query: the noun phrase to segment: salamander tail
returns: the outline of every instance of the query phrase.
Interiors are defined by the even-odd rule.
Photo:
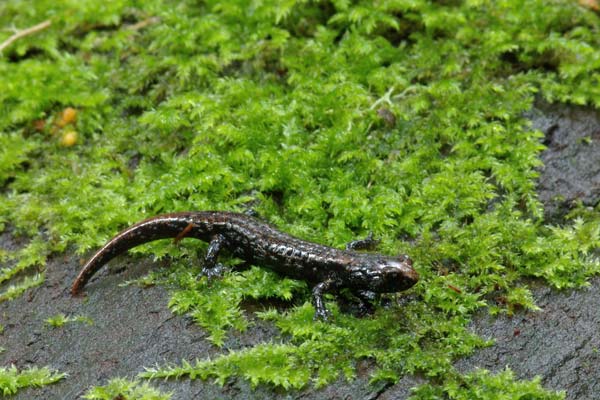
[[[71,287],[71,294],[74,296],[80,293],[83,288],[95,273],[106,263],[118,255],[136,246],[156,240],[168,238],[180,238],[192,230],[194,213],[176,213],[160,215],[137,223],[119,233],[109,241],[89,259],[85,265],[83,266]],[[195,236],[192,231],[188,236]]]

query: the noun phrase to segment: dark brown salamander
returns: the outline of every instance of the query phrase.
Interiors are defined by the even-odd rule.
[[[370,294],[396,292],[408,289],[418,281],[419,275],[412,267],[412,260],[406,255],[392,257],[369,253],[359,253],[352,250],[369,244],[373,239],[352,242],[343,250],[305,241],[281,232],[264,222],[245,214],[218,211],[184,212],[159,215],[140,222],[119,233],[94,254],[81,270],[70,289],[73,295],[78,294],[95,272],[114,257],[138,245],[160,239],[193,237],[210,243],[208,248],[202,273],[208,277],[220,274],[222,266],[216,262],[219,251],[224,248],[249,263],[265,267],[283,276],[306,281],[314,286],[312,290],[315,309],[315,318],[326,319],[329,314],[323,302],[323,293],[343,288],[347,288],[361,299],[369,298]]]

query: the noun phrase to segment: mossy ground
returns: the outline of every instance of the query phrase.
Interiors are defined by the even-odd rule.
[[[241,210],[251,207],[286,232],[336,247],[371,232],[382,239],[380,251],[388,254],[409,253],[423,279],[410,293],[391,297],[391,305],[364,319],[335,309],[333,323],[313,323],[308,292],[301,283],[283,280],[259,269],[229,275],[213,288],[195,280],[201,244],[185,240],[180,246],[160,242],[138,248],[137,253],[174,257],[174,268],[153,278],[177,285],[170,305],[177,311],[189,313],[212,334],[211,339],[218,346],[228,329],[244,329],[247,321],[239,306],[244,299],[293,299],[293,306],[258,313],[281,329],[282,339],[206,361],[149,371],[148,376],[181,375],[216,378],[220,383],[235,375],[254,383],[296,388],[309,384],[324,385],[342,376],[352,379],[358,359],[370,359],[376,364],[373,381],[395,381],[405,373],[420,373],[430,382],[416,390],[413,398],[490,398],[483,387],[504,389],[507,397],[529,394],[529,398],[560,398],[542,390],[537,382],[516,382],[510,371],[494,377],[481,371],[464,377],[452,370],[453,361],[487,343],[466,330],[472,314],[480,308],[509,313],[519,307],[536,308],[522,277],[536,276],[559,288],[582,286],[600,267],[588,254],[599,245],[600,220],[596,212],[577,212],[561,226],[547,225],[535,191],[541,134],[532,130],[523,116],[535,98],[600,107],[600,17],[574,1],[456,1],[432,2],[415,0],[349,1],[85,1],[7,0],[0,5],[1,41],[11,35],[10,27],[22,29],[50,19],[51,27],[13,43],[0,57],[0,225],[30,242],[21,251],[0,250],[3,301],[39,281],[25,276],[43,268],[47,255],[72,249],[82,255],[97,247],[123,226],[159,212],[208,209]]]
[[[20,371],[14,366],[8,367],[0,367],[0,393],[3,397],[11,395],[16,393],[23,388],[47,385],[58,381],[65,378],[65,374],[52,371],[46,367],[40,369],[35,367],[30,368]]]

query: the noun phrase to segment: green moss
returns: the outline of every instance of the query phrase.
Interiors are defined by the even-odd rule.
[[[11,300],[18,297],[27,290],[42,284],[44,280],[44,274],[37,274],[31,277],[28,276],[19,281],[18,283],[9,285],[6,289],[0,292],[0,302]]]
[[[54,316],[50,317],[45,320],[45,324],[51,327],[55,328],[59,328],[63,326],[68,323],[75,322],[86,323],[84,324],[93,325],[93,320],[87,317],[83,316],[68,316],[61,313]]]
[[[180,274],[178,283],[183,289],[175,292],[170,300],[169,305],[173,311],[179,314],[188,313],[201,326],[210,332],[209,340],[218,346],[222,346],[228,328],[233,328],[239,331],[245,330],[248,324],[240,309],[240,303],[246,299],[272,299],[291,300],[294,292],[305,287],[303,283],[287,279],[282,280],[273,274],[252,266],[250,270],[237,274],[226,274],[221,280],[209,282],[205,276],[199,280],[194,273],[186,273]]]
[[[109,381],[107,385],[94,387],[87,391],[83,398],[90,400],[112,400],[116,399],[129,400],[168,400],[171,398],[171,394],[165,394],[145,383],[141,383],[138,381],[133,381],[125,379],[116,378]]]
[[[0,67],[0,227],[31,241],[22,251],[2,250],[0,258],[11,264],[0,271],[0,284],[13,285],[32,269],[43,266],[48,255],[71,247],[81,254],[101,245],[122,226],[160,212],[196,209],[242,210],[250,205],[283,230],[334,247],[371,232],[382,239],[381,251],[387,254],[410,253],[422,278],[406,305],[379,309],[374,317],[358,319],[336,311],[333,324],[312,323],[308,292],[299,284],[262,272],[232,273],[214,288],[193,280],[196,251],[205,247],[189,240],[177,247],[165,242],[139,247],[135,252],[160,257],[168,253],[181,265],[168,280],[178,284],[170,306],[178,312],[190,313],[220,345],[229,329],[243,329],[249,324],[239,305],[245,299],[290,298],[298,305],[283,312],[270,311],[259,314],[282,329],[281,341],[178,367],[176,375],[212,377],[222,382],[231,375],[284,387],[326,384],[341,375],[351,379],[356,363],[368,357],[378,366],[372,379],[394,381],[406,373],[419,372],[437,382],[452,375],[452,361],[486,343],[466,331],[473,312],[485,306],[492,312],[511,312],[518,307],[536,308],[523,277],[540,277],[556,288],[581,287],[600,267],[590,254],[599,244],[600,217],[596,211],[574,215],[562,226],[548,226],[535,192],[541,133],[533,131],[523,116],[537,96],[548,100],[600,106],[599,16],[571,1],[520,0],[431,2],[422,0],[342,1],[134,1],[37,1],[25,8],[20,0],[7,0],[0,5],[0,26],[26,28],[49,18],[53,25],[34,36],[21,38],[3,52]],[[60,113],[70,106],[78,116],[65,127]],[[77,143],[66,147],[64,134],[77,131]],[[249,361],[267,361],[272,356],[275,363],[259,369]],[[507,306],[494,307],[496,297],[504,299]],[[484,385],[479,374],[470,385]],[[508,372],[497,378],[515,382]],[[515,392],[529,390],[515,383]],[[12,34],[3,30],[0,41]]]
[[[467,331],[462,324],[463,317],[458,316],[445,321],[440,320],[438,315],[421,304],[410,304],[403,310],[381,310],[375,317],[358,319],[339,312],[333,303],[331,307],[336,322],[331,323],[313,322],[314,310],[308,302],[283,315],[275,310],[258,313],[261,318],[274,321],[284,336],[290,338],[279,343],[268,343],[223,355],[213,360],[198,361],[194,363],[184,362],[182,366],[172,366],[147,369],[141,376],[147,378],[159,378],[187,376],[191,378],[212,378],[222,386],[232,374],[247,378],[253,385],[268,384],[285,388],[301,388],[312,382],[317,388],[340,378],[351,379],[355,377],[355,366],[359,359],[372,359],[380,367],[372,377],[373,381],[396,381],[402,373],[425,372],[431,376],[442,376],[452,369],[452,360],[471,351],[475,347],[489,344]]]
[[[66,377],[66,374],[54,372],[46,367],[42,368],[32,367],[19,371],[14,365],[8,368],[4,367],[0,367],[0,393],[4,396],[12,395],[25,388],[42,386],[54,383]]]
[[[481,400],[486,399],[505,400],[520,399],[543,400],[560,400],[565,398],[565,392],[549,393],[542,388],[539,377],[534,378],[532,381],[516,381],[513,372],[507,368],[496,375],[492,375],[489,371],[483,370],[476,370],[462,377],[447,380],[442,387],[434,387],[427,385],[422,386],[416,390],[410,398],[412,400],[437,399],[442,398],[454,400]]]

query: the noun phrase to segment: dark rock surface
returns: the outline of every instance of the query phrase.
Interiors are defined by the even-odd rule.
[[[49,366],[70,376],[55,385],[21,391],[13,399],[76,399],[92,385],[104,384],[113,377],[135,377],[145,366],[162,365],[211,356],[275,337],[277,333],[273,327],[259,320],[245,333],[232,335],[222,350],[207,342],[205,332],[184,317],[174,315],[167,309],[168,289],[161,287],[118,286],[124,281],[141,275],[158,265],[147,260],[122,257],[110,263],[120,271],[104,269],[86,290],[87,298],[71,298],[67,291],[80,266],[80,260],[73,256],[53,258],[47,265],[45,283],[15,300],[0,304],[0,322],[5,328],[0,338],[0,345],[6,349],[0,356],[0,366]],[[464,372],[478,367],[499,371],[509,365],[520,379],[530,379],[539,374],[546,388],[566,390],[568,399],[595,399],[600,391],[600,278],[592,280],[590,289],[560,292],[549,289],[539,282],[531,282],[537,303],[542,309],[538,312],[520,312],[513,316],[490,317],[483,312],[473,321],[472,329],[487,338],[495,338],[495,345],[457,362],[457,367]],[[600,193],[600,119],[597,112],[580,107],[540,104],[530,114],[534,127],[545,132],[547,149],[542,156],[545,165],[540,178],[540,197],[546,205],[548,218],[557,219],[578,199],[589,205],[597,204]],[[152,381],[152,385],[173,393],[173,399],[215,398],[230,399],[407,399],[412,387],[422,382],[417,377],[406,377],[392,387],[369,387],[367,367],[353,383],[341,381],[317,391],[310,389],[299,392],[278,392],[263,387],[253,390],[244,381],[234,380],[223,387],[198,380]],[[47,327],[43,321],[59,313],[87,316],[93,320],[95,324],[70,323],[60,328]],[[8,233],[0,236],[1,247],[10,248],[20,246]]]
[[[499,372],[507,366],[511,368],[520,379],[532,379],[536,376],[541,376],[544,388],[566,391],[566,399],[597,399],[600,392],[600,278],[594,278],[590,287],[583,290],[573,290],[558,292],[535,282],[531,283],[538,286],[533,290],[536,301],[541,310],[536,312],[522,312],[512,317],[492,317],[483,313],[474,320],[473,330],[483,337],[495,340],[495,345],[477,352],[476,354],[457,363],[458,370],[465,372],[477,367]]]
[[[556,219],[563,215],[578,201],[589,206],[595,206],[600,198],[600,112],[589,108],[576,106],[554,105],[538,102],[535,109],[527,116],[532,120],[534,128],[540,130],[545,134],[544,144],[548,148],[540,155],[544,165],[539,179],[538,190],[540,200],[544,203],[546,215],[549,219]]]
[[[566,391],[566,398],[574,400],[598,399],[600,391],[600,278],[594,278],[589,288],[583,290],[555,291],[536,281],[530,282],[536,303],[542,310],[535,312],[520,312],[513,316],[491,317],[483,313],[474,319],[473,330],[482,336],[496,341],[494,346],[480,351],[471,357],[458,361],[457,366],[462,372],[477,367],[499,371],[509,366],[520,379],[530,379],[539,375],[545,388]],[[596,206],[600,199],[600,112],[583,107],[538,103],[533,111],[528,114],[534,128],[542,131],[545,135],[544,143],[547,147],[541,157],[544,163],[539,180],[538,188],[540,199],[544,203],[547,219],[560,223],[564,214],[578,201],[588,206]]]

